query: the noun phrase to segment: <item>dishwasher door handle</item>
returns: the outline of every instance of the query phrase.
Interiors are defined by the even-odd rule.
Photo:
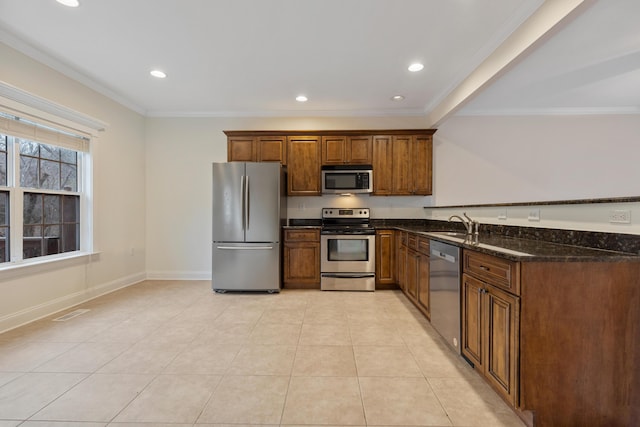
[[[448,254],[443,253],[434,249],[432,249],[431,253],[433,257],[434,256],[444,260],[448,262],[455,263],[457,263],[457,259],[453,256]]]

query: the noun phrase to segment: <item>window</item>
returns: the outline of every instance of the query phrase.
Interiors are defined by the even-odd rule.
[[[18,126],[30,126],[36,129],[42,129],[39,125],[0,113],[0,119],[5,119],[5,126],[0,128],[0,262],[17,261],[83,250],[81,232],[84,225],[81,214],[83,203],[87,196],[82,178],[83,166],[88,160],[88,153],[63,143],[59,145],[52,143],[61,138],[57,134],[56,139],[50,137],[55,131],[45,127],[40,133],[46,142],[39,141],[34,138],[24,138],[24,132],[15,131],[16,135],[12,135],[6,125],[8,120],[14,120]],[[79,138],[63,134],[63,138]]]

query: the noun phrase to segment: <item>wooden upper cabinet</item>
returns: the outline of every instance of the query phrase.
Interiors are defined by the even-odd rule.
[[[229,162],[234,161],[243,161],[248,162],[255,161],[256,157],[255,148],[255,137],[229,137],[227,144],[227,159]]]
[[[286,136],[263,136],[259,137],[249,136],[245,137],[241,136],[229,137],[227,147],[228,154],[227,159],[229,162],[233,161],[256,162],[279,162],[286,166]]]
[[[287,163],[286,149],[287,147],[287,138],[284,136],[265,136],[257,138],[257,146],[256,161],[261,162],[279,162],[285,166]]]
[[[413,138],[412,157],[413,162],[412,165],[413,177],[412,194],[419,195],[432,195],[432,154],[433,150],[432,143],[432,135],[418,135]]]
[[[374,136],[373,141],[373,154],[374,188],[373,195],[432,195],[432,135],[396,135],[394,136]]]
[[[372,164],[372,136],[322,136],[322,146],[321,150],[322,156],[322,165],[357,164]]]
[[[373,136],[373,157],[373,195],[392,195],[392,182],[393,152],[392,148],[393,140],[392,136]]]
[[[392,187],[392,194],[397,195],[411,195],[413,190],[412,175],[413,154],[412,150],[413,136],[393,136],[393,148]]]
[[[377,130],[311,131],[224,131],[228,138],[227,161],[265,162],[278,162],[288,166],[288,195],[309,196],[321,195],[321,166],[350,164],[373,165],[373,195],[379,196],[390,195],[432,195],[432,136],[435,130],[425,129],[414,130]]]
[[[372,136],[353,136],[348,139],[347,151],[348,157],[348,163],[353,164],[372,164]]]
[[[322,136],[322,146],[321,150],[322,158],[322,165],[327,165],[344,164],[346,161],[347,141],[347,137],[343,136]]]
[[[319,136],[291,136],[287,138],[288,170],[287,183],[289,196],[312,196],[321,194],[321,169],[320,165],[321,153],[321,141]]]

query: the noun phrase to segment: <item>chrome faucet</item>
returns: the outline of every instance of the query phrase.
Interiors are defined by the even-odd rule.
[[[464,219],[458,215],[451,215],[448,220],[450,223],[453,219],[457,219],[463,223],[466,229],[467,236],[473,235],[478,236],[479,232],[479,222],[470,218],[466,213],[463,213]]]

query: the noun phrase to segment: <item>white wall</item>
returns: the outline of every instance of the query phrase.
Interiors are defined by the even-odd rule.
[[[621,116],[584,116],[580,117],[558,116],[518,117],[464,116],[450,118],[438,130],[434,139],[434,187],[433,206],[549,201],[640,196],[640,115]],[[483,222],[542,227],[616,232],[640,234],[640,202],[622,204],[590,204],[555,206],[540,206],[540,221],[528,221],[529,207],[509,207],[506,221],[497,219],[500,209],[490,208],[465,209]],[[609,224],[609,211],[618,209],[630,210],[631,224]],[[463,209],[426,209],[429,218],[446,218],[453,213],[461,213]]]
[[[109,127],[93,144],[94,164],[94,245],[99,254],[87,259],[52,263],[45,266],[24,268],[19,271],[0,271],[0,331],[10,328],[69,306],[93,296],[143,279],[145,272],[145,153],[143,117],[51,69],[0,43],[0,57],[2,61],[0,80],[31,93],[108,123]]]
[[[414,117],[334,118],[326,117],[308,118],[149,118],[146,125],[147,131],[147,273],[150,278],[191,278],[208,279],[211,275],[211,163],[227,161],[225,130],[296,130],[424,128],[423,118]],[[376,205],[387,214],[402,217],[424,216],[425,198],[382,198]],[[321,197],[293,197],[289,199],[289,216],[296,218],[319,218],[321,208],[335,202],[335,197],[325,196]],[[364,198],[357,203],[364,201],[370,203],[373,198]],[[354,202],[343,197],[340,203]]]

